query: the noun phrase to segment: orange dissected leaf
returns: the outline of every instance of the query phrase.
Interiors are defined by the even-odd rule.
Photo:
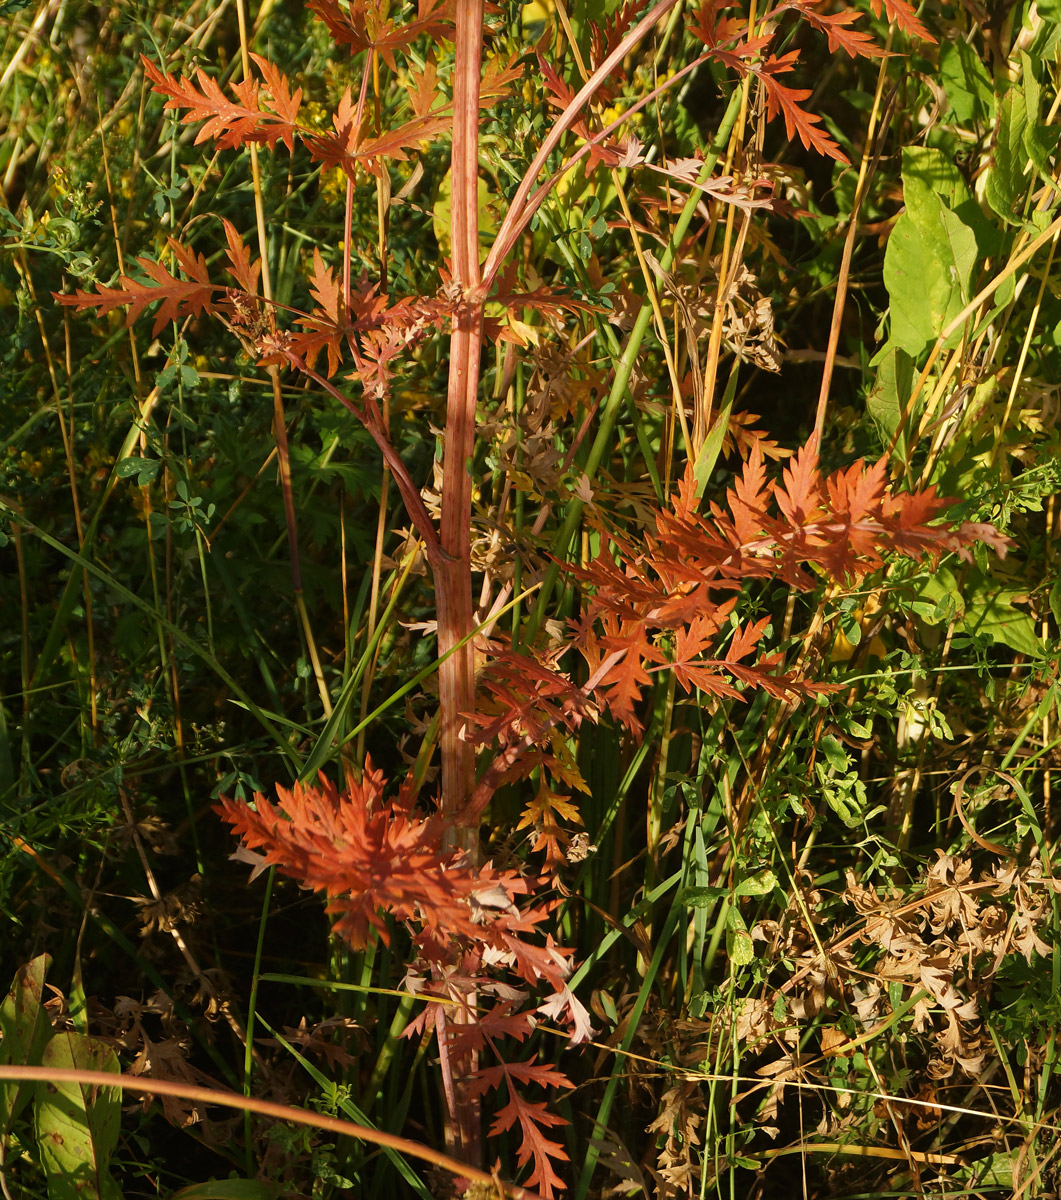
[[[356,169],[356,157],[360,142],[360,123],[357,118],[356,109],[350,88],[346,88],[332,119],[334,134],[324,133],[305,137],[305,144],[313,157],[326,168],[339,167],[352,179]]]
[[[758,621],[738,627],[734,633],[727,651],[725,662],[731,666],[740,662],[755,650],[770,623],[770,617],[763,617]]]
[[[691,25],[691,32],[713,52],[713,56],[721,63],[744,75],[748,70],[747,60],[757,57],[769,42],[769,35],[749,39],[747,18],[719,15],[726,10],[735,6],[727,0],[703,0],[695,14],[696,19]]]
[[[229,271],[246,294],[252,297],[257,295],[261,264],[258,260],[252,261],[239,233],[227,219],[223,218],[223,222],[227,239],[230,264]]]
[[[565,1187],[549,1160],[568,1161],[568,1156],[564,1147],[546,1136],[544,1129],[567,1124],[563,1118],[549,1111],[544,1103],[527,1101],[517,1090],[516,1084],[536,1083],[544,1087],[565,1088],[574,1087],[569,1079],[553,1067],[537,1064],[533,1057],[526,1063],[508,1063],[479,1071],[473,1083],[474,1092],[481,1095],[489,1089],[507,1085],[509,1101],[498,1114],[490,1130],[490,1136],[497,1136],[519,1124],[522,1140],[517,1160],[521,1168],[533,1159],[533,1171],[526,1181],[526,1186],[541,1193],[548,1200]]]
[[[384,159],[403,161],[408,158],[408,151],[446,131],[450,125],[449,108],[436,109],[396,127],[382,132],[379,136],[362,138],[360,125],[351,92],[347,88],[333,117],[334,133],[305,136],[304,141],[312,156],[326,168],[337,167],[354,179],[358,163],[376,176],[385,170]]]
[[[196,145],[212,137],[220,149],[234,149],[251,142],[274,147],[282,139],[289,150],[293,150],[296,132],[295,121],[301,99],[301,88],[292,96],[285,78],[271,65],[267,76],[278,93],[260,103],[258,84],[249,78],[230,85],[235,100],[226,97],[219,85],[200,68],[196,72],[195,83],[186,78],[171,77],[142,55],[141,62],[155,92],[168,98],[164,107],[168,110],[187,109],[181,123],[205,122],[195,138]],[[267,60],[254,56],[260,67]]]
[[[530,308],[550,316],[557,316],[564,312],[602,312],[602,306],[576,296],[560,288],[539,287],[526,291],[512,290],[517,287],[516,264],[510,263],[498,278],[496,290],[489,298],[489,302],[503,305],[510,310]]]
[[[817,466],[817,454],[806,444],[783,470],[783,486],[775,486],[774,491],[778,506],[789,524],[794,528],[804,527],[816,520],[822,512],[820,486],[820,476]]]
[[[328,357],[327,375],[331,377],[342,363],[344,340],[350,331],[340,284],[315,246],[310,284],[311,294],[318,303],[310,315],[298,318],[303,331],[292,336],[291,348],[305,359],[307,366],[312,367],[316,358],[322,349],[326,349]]]
[[[538,54],[538,65],[552,106],[562,112],[571,106],[575,94],[573,90],[542,55]],[[618,153],[592,141],[592,133],[583,117],[579,117],[571,124],[570,128],[573,134],[584,141],[590,142],[589,156],[585,168],[588,174],[602,159],[607,159],[610,166],[618,161]],[[602,92],[598,92],[598,99],[602,98]]]
[[[755,446],[749,455],[742,472],[737,478],[729,495],[729,505],[738,544],[747,544],[761,536],[768,497],[765,465],[760,448]],[[690,486],[694,482],[691,463],[688,473]]]
[[[352,51],[376,50],[393,72],[397,70],[395,52],[406,48],[420,37],[438,38],[451,35],[453,23],[453,0],[419,0],[417,17],[409,22],[391,19],[389,0],[352,0],[347,11],[333,0],[310,0],[307,7],[323,20],[337,43],[350,46]]]
[[[532,882],[515,872],[468,866],[461,850],[444,848],[444,840],[451,825],[439,813],[420,818],[411,812],[407,790],[390,802],[383,801],[384,777],[367,759],[361,781],[349,779],[343,793],[321,775],[318,787],[296,783],[290,790],[277,786],[279,806],[256,794],[254,806],[224,797],[215,808],[250,850],[262,850],[265,860],[306,887],[328,896],[327,910],[337,916],[335,930],[355,946],[365,946],[373,929],[386,943],[389,937],[383,911],[420,929],[419,945],[431,944],[447,955],[454,946],[489,947],[498,961],[532,984],[543,979],[559,991],[570,972],[570,952],[557,948],[548,935],[542,945],[527,941],[553,908],[552,903],[516,909],[513,898],[529,893]]]
[[[492,57],[484,64],[480,83],[479,96],[480,107],[493,107],[500,100],[508,96],[512,90],[512,84],[523,78],[523,67],[518,56],[514,54],[506,63],[499,57]]]
[[[816,12],[822,0],[787,0],[775,10],[775,15],[787,8],[799,13],[809,23],[826,32],[830,54],[842,49],[852,58],[860,56],[871,58],[884,57],[886,52],[875,41],[871,34],[849,28],[855,22],[861,18],[862,14],[851,10],[830,14]]]
[[[837,471],[827,479],[826,484],[830,506],[835,513],[846,513],[851,523],[856,523],[879,506],[884,494],[887,465],[886,459],[881,459],[867,468],[860,460],[846,470]],[[937,502],[926,492],[910,495],[904,507],[912,505],[920,506],[920,517],[926,521],[932,518],[942,506],[942,502]]]
[[[910,0],[870,0],[870,6],[875,17],[880,15],[882,6],[890,22],[894,22],[901,30],[913,36],[932,43],[936,41],[919,19]]]
[[[411,68],[408,72],[408,80],[406,87],[414,115],[419,118],[427,116],[435,107],[441,97],[438,88],[437,70],[433,55],[429,53],[422,73]]]
[[[119,276],[119,287],[115,288],[100,285],[94,294],[78,290],[72,295],[53,294],[56,300],[79,311],[94,307],[101,316],[116,308],[128,306],[126,324],[131,325],[151,303],[161,301],[151,335],[156,337],[170,321],[189,316],[197,316],[210,309],[214,292],[219,289],[211,284],[207,272],[205,257],[186,249],[170,237],[167,242],[179,265],[189,279],[181,279],[173,275],[161,264],[145,258],[138,258],[137,262],[152,282],[141,281],[125,275]]]
[[[294,147],[293,137],[296,127],[303,93],[301,87],[292,93],[287,79],[272,62],[257,54],[251,52],[250,57],[261,71],[268,93],[263,103],[274,113],[281,123],[282,132],[281,137],[290,152]]]
[[[777,75],[791,70],[799,55],[799,51],[791,51],[784,55],[770,58],[760,65],[750,68],[762,83],[766,94],[766,113],[769,120],[781,113],[784,117],[787,135],[791,138],[797,134],[805,147],[846,164],[850,161],[831,138],[820,128],[822,118],[801,108],[799,104],[811,96],[811,90],[785,87],[776,79]]]
[[[652,680],[643,665],[645,661],[663,661],[662,652],[647,640],[645,621],[624,622],[618,636],[609,636],[604,639],[606,649],[621,651],[621,657],[609,670],[599,685],[609,709],[632,733],[639,733],[643,727],[634,708],[641,697],[641,688]]]
[[[399,802],[383,803],[384,776],[368,762],[360,782],[350,780],[343,794],[322,775],[318,787],[296,783],[290,791],[278,786],[279,807],[257,794],[254,810],[244,802],[223,798],[216,808],[250,850],[262,850],[268,862],[309,888],[329,895],[329,911],[339,914],[335,928],[355,946],[364,946],[373,927],[386,943],[389,935],[379,910],[387,910],[399,919],[423,922],[440,936],[475,937],[480,934],[467,903],[476,885],[469,872],[446,870],[454,856],[441,851],[444,823],[438,815],[417,819]]]
[[[358,156],[364,160],[365,167],[376,175],[384,169],[379,159],[391,159],[404,162],[408,157],[408,151],[419,146],[421,142],[432,140],[450,128],[451,118],[446,110],[434,110],[423,116],[417,116],[401,125],[383,132],[377,137],[366,139],[358,149]]]
[[[536,795],[526,806],[517,825],[517,830],[532,826],[536,829],[537,837],[533,847],[534,851],[545,850],[547,863],[558,863],[564,861],[563,843],[567,843],[568,837],[559,822],[565,820],[578,824],[582,824],[577,806],[567,797],[553,790],[544,777],[540,778]]]
[[[527,345],[526,338],[522,332],[522,313],[526,308],[539,312],[544,316],[556,319],[563,313],[594,312],[602,311],[601,306],[560,289],[548,287],[537,287],[527,291],[518,291],[517,269],[515,263],[509,263],[497,280],[496,290],[489,298],[489,304],[503,305],[507,312],[499,317],[487,317],[484,322],[484,336],[493,340],[510,341],[520,345]]]
[[[933,524],[948,504],[933,489],[893,495],[886,485],[886,462],[858,462],[825,478],[820,474],[816,450],[806,445],[791,460],[778,484],[768,485],[761,446],[755,445],[722,506],[712,502],[708,516],[698,512],[692,467],[687,468],[670,511],[657,514],[657,537],[646,537],[642,548],[617,540],[584,568],[571,569],[594,591],[573,639],[590,666],[596,691],[615,717],[636,733],[641,727],[636,709],[644,684],[659,670],[672,669],[685,691],[693,687],[717,696],[740,696],[734,680],[781,698],[833,689],[786,673],[782,656],[762,652],[768,617],[736,628],[723,658],[717,648],[736,602],[734,594],[750,579],[778,579],[803,592],[816,587],[823,574],[838,582],[857,580],[881,566],[887,553],[932,561],[951,551],[968,558],[971,545],[979,540],[1004,555],[1010,541],[988,525],[967,523],[954,528]]]

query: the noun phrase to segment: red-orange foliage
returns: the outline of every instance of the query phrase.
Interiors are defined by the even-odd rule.
[[[543,1129],[563,1122],[538,1102],[525,1101],[516,1086],[533,1082],[545,1087],[571,1087],[569,1079],[548,1064],[507,1062],[495,1045],[503,1037],[523,1041],[534,1028],[534,1008],[521,1007],[531,989],[546,983],[553,993],[537,1010],[570,1025],[572,1042],[585,1040],[591,1032],[587,1013],[564,983],[572,968],[570,954],[539,929],[554,907],[552,902],[517,905],[516,900],[540,889],[540,881],[511,870],[470,866],[463,851],[444,849],[448,821],[439,814],[415,815],[408,785],[391,801],[384,800],[385,777],[367,761],[360,781],[350,778],[342,793],[322,775],[318,786],[277,787],[279,806],[256,794],[253,805],[224,797],[216,808],[249,850],[264,852],[265,861],[301,884],[326,895],[336,928],[353,946],[365,947],[374,931],[386,943],[392,938],[389,920],[404,923],[415,950],[406,984],[429,1003],[408,1033],[434,1026],[455,1064],[473,1063],[487,1049],[498,1064],[472,1073],[474,1095],[506,1085],[509,1099],[495,1121],[494,1132],[519,1124],[523,1134],[520,1165],[535,1159],[530,1184],[549,1196],[560,1183],[549,1160],[567,1157],[562,1147],[545,1136]],[[464,1021],[445,1021],[443,1001],[455,1006]],[[494,1006],[472,1010],[470,996],[481,1002],[492,993]]]
[[[886,485],[886,460],[867,466],[861,461],[826,478],[820,474],[815,448],[805,445],[784,469],[781,483],[769,483],[761,449],[756,445],[722,506],[711,503],[707,517],[698,512],[692,469],[687,470],[672,508],[656,515],[657,532],[639,547],[617,534],[586,568],[575,572],[595,590],[575,638],[590,667],[597,694],[617,719],[636,732],[641,726],[635,709],[643,688],[657,671],[673,669],[682,688],[725,697],[740,697],[742,685],[782,697],[826,690],[830,687],[784,672],[782,657],[759,649],[771,618],[740,624],[734,614],[738,594],[749,579],[777,579],[800,591],[812,590],[822,577],[847,584],[883,566],[884,554],[934,561],[949,551],[968,558],[971,544],[982,541],[1003,554],[1010,543],[990,525],[967,523],[955,528],[931,524],[952,502],[938,496],[934,487],[914,493],[893,493]]]
[[[659,671],[672,670],[683,689],[733,699],[756,687],[783,698],[827,687],[787,670],[780,652],[763,649],[769,619],[738,623],[735,612],[740,590],[749,579],[777,579],[803,591],[824,576],[852,580],[880,566],[886,553],[933,558],[979,539],[1006,549],[991,527],[931,525],[945,506],[933,491],[893,496],[885,486],[885,465],[858,465],[823,479],[812,450],[801,451],[777,485],[768,483],[758,439],[726,502],[699,514],[690,473],[641,546],[621,535],[579,574],[591,595],[570,643],[530,658],[495,652],[479,713],[444,713],[451,728],[459,715],[494,754],[465,812],[418,816],[408,788],[387,801],[383,776],[370,765],[341,792],[328,781],[278,790],[279,803],[222,801],[218,810],[246,845],[301,884],[325,895],[339,931],[355,946],[404,926],[415,953],[406,984],[428,1002],[410,1031],[435,1029],[444,1059],[469,1065],[490,1054],[497,1064],[475,1068],[468,1096],[504,1087],[508,1096],[491,1131],[522,1130],[519,1164],[533,1166],[528,1183],[550,1197],[562,1185],[554,1166],[567,1155],[545,1132],[563,1121],[522,1094],[522,1087],[569,1088],[570,1080],[548,1064],[508,1062],[496,1045],[502,1038],[524,1042],[538,1014],[568,1023],[575,1042],[590,1036],[588,1016],[566,985],[572,957],[542,929],[555,905],[531,900],[548,879],[481,865],[451,847],[455,816],[471,827],[498,786],[540,771],[536,795],[523,816],[552,869],[565,857],[561,821],[577,821],[577,811],[561,790],[585,786],[564,737],[604,709],[635,732],[643,688]],[[169,322],[213,313],[264,363],[289,365],[356,414],[377,440],[434,569],[468,563],[466,538],[458,556],[448,551],[389,435],[381,410],[397,357],[433,330],[479,326],[489,339],[525,342],[511,318],[531,308],[550,320],[594,306],[555,288],[519,289],[517,267],[500,262],[547,187],[517,205],[487,278],[441,267],[435,293],[392,298],[381,281],[351,280],[349,240],[341,277],[314,250],[308,312],[268,304],[259,293],[260,268],[226,220],[229,286],[210,281],[204,256],[168,238],[172,265],[138,258],[143,277],[121,274],[116,285],[56,297],[77,310],[127,307],[130,324],[155,302],[154,335]],[[324,130],[301,119],[302,92],[269,60],[252,54],[258,76],[222,87],[202,69],[184,78],[142,60],[153,89],[186,125],[201,123],[195,143],[213,139],[220,150],[301,145],[316,163],[356,179],[359,168],[384,178],[387,167],[453,127],[455,101],[439,87],[434,58],[406,64],[407,118],[380,131],[348,88]],[[738,4],[703,0],[691,9],[690,29],[706,48],[700,59],[760,81],[768,118],[783,117],[787,131],[810,149],[846,162],[845,155],[804,105],[811,92],[779,81],[798,65],[798,51],[772,53],[772,32],[752,28]],[[309,0],[337,43],[393,69],[415,38],[448,38],[458,11],[452,0],[419,0],[417,16],[403,23],[388,0]],[[565,73],[541,58],[541,75],[566,127],[585,140],[588,162],[646,166],[635,145],[593,131],[590,118],[574,113],[575,92]],[[849,8],[825,14],[814,0],[782,0],[770,20],[790,11],[852,57],[882,55]],[[614,56],[620,72],[626,34],[644,18],[642,0],[632,0],[590,33],[589,68],[596,73]],[[495,104],[522,75],[522,66],[495,60],[487,64],[458,117]],[[929,37],[908,0],[870,0],[870,6],[913,36]],[[766,204],[726,177],[696,184],[705,192],[752,208]],[[589,664],[590,680],[581,688],[560,668],[569,646],[577,646]],[[474,420],[474,369],[456,408],[468,437]],[[462,61],[477,63],[482,27],[472,22]],[[678,181],[699,179],[699,160],[664,167]],[[462,181],[474,198],[475,145],[465,154]],[[344,370],[361,394],[355,401],[331,382]],[[544,984],[553,991],[536,1009],[529,995]],[[449,623],[450,645],[471,635]],[[596,99],[610,101],[609,82],[601,79]]]

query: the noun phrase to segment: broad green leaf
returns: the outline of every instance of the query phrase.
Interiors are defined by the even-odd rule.
[[[1033,124],[1038,120],[1041,102],[1041,90],[1035,74],[1034,61],[1025,51],[1021,51],[1019,56],[1021,65],[1020,80],[1025,92],[1025,102],[1028,121]]]
[[[683,903],[691,907],[700,908],[712,907],[720,899],[728,894],[727,889],[715,886],[706,886],[700,887],[692,886],[684,889],[681,898]]]
[[[990,75],[975,50],[960,37],[952,41],[945,41],[940,51],[939,68],[939,79],[955,117],[959,123],[989,121],[994,114],[995,98]]]
[[[920,183],[940,196],[946,208],[958,216],[961,221],[972,230],[975,235],[979,258],[993,257],[1001,251],[1002,239],[997,223],[987,217],[974,194],[970,190],[953,158],[936,148],[916,146],[902,148],[902,175],[905,187]]]
[[[1040,124],[1039,119],[1041,104],[1041,90],[1035,75],[1034,60],[1023,50],[1020,55],[1021,65],[1021,78],[1025,91],[1027,123],[1024,131],[1023,144],[1025,152],[1044,180],[1057,191],[1061,191],[1053,177],[1054,173],[1051,160],[1057,149],[1060,130],[1056,125]]]
[[[38,1083],[36,1090],[36,1129],[41,1162],[47,1177],[49,1200],[121,1200],[122,1192],[110,1173],[109,1162],[118,1141],[120,1121],[120,1092],[118,1088],[59,1081]],[[42,1065],[58,1069],[76,1069],[119,1073],[119,1064],[114,1051],[102,1041],[76,1033],[64,1032],[53,1036],[46,1046],[42,1058]]]
[[[451,255],[451,195],[452,183],[451,172],[447,172],[440,185],[437,197],[432,209],[432,220],[435,236],[441,253],[446,256]],[[480,176],[478,180],[479,242],[489,245],[496,230],[498,222],[497,199],[486,180]]]
[[[911,606],[920,618],[933,625],[949,620],[953,617],[962,618],[965,613],[965,601],[960,591],[954,574],[946,568],[941,567],[934,571],[921,575],[914,582],[917,589],[917,597]]]
[[[279,1185],[262,1181],[242,1179],[226,1179],[228,1180],[210,1181],[186,1187],[172,1194],[169,1200],[274,1200],[280,1190]]]
[[[895,432],[904,408],[912,393],[914,378],[913,361],[910,355],[899,346],[889,343],[885,348],[882,356],[878,356],[876,378],[866,398],[867,412],[890,438]]]
[[[10,990],[0,1009],[0,1061],[6,1065],[36,1065],[51,1031],[50,1023],[41,1003],[46,972],[51,962],[50,955],[40,955],[17,970]],[[0,1139],[6,1138],[15,1119],[33,1094],[34,1085],[26,1082],[4,1081],[0,1083]]]
[[[1014,607],[1014,603],[1027,599],[1023,592],[1013,589],[999,589],[988,591],[986,584],[974,593],[974,598],[967,602],[963,626],[967,632],[990,637],[993,642],[1005,645],[1018,652],[1036,658],[1043,656],[1044,648],[1036,632],[1035,625],[1030,615]]]
[[[1003,1189],[1009,1192],[1014,1186],[1017,1151],[999,1151],[968,1166],[963,1166],[954,1172],[956,1178],[974,1183],[977,1189],[984,1188]]]
[[[143,486],[153,481],[157,474],[160,464],[159,460],[146,458],[138,456],[129,456],[115,465],[114,472],[118,478],[125,479],[136,476],[138,486]]]
[[[1030,55],[1041,61],[1053,61],[1061,38],[1061,0],[1037,0],[1036,9],[1040,19],[1037,23],[1038,27],[1034,33],[1027,48]],[[1025,21],[1024,30],[1030,30],[1030,25]]]
[[[753,941],[745,923],[738,910],[731,906],[726,914],[726,936],[727,952],[730,962],[737,966],[749,965],[755,958]]]
[[[941,196],[916,174],[903,175],[906,210],[896,223],[888,242],[883,271],[884,282],[890,298],[891,325],[889,342],[916,356],[938,337],[944,326],[957,314],[968,299],[971,274],[977,261],[978,249],[974,233],[944,202]]]
[[[1061,190],[1053,178],[1051,159],[1057,152],[1061,126],[1036,124],[1028,127],[1025,137],[1025,147],[1029,157],[1045,180],[1057,191]]]
[[[957,209],[971,194],[957,165],[952,158],[935,148],[916,146],[902,148],[902,176],[905,189],[913,180],[938,194],[952,211]]]
[[[1029,122],[1026,91],[1021,84],[1014,84],[1003,98],[999,110],[992,163],[987,176],[984,195],[991,208],[1008,223],[1021,224],[1021,218],[1017,208],[1025,196],[1028,184],[1025,169],[1029,156],[1025,143]]]
[[[777,879],[773,872],[767,869],[746,878],[737,885],[734,892],[735,897],[761,896],[772,892],[777,885]]]

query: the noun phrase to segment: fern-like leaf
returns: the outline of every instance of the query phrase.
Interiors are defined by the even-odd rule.
[[[100,285],[94,294],[79,290],[72,295],[52,294],[57,301],[78,311],[94,308],[101,316],[119,307],[128,307],[126,324],[130,325],[153,303],[160,302],[151,335],[155,338],[169,322],[189,316],[200,316],[211,307],[216,287],[209,281],[205,257],[185,248],[171,238],[166,241],[180,267],[189,278],[182,279],[172,274],[160,263],[142,257],[136,260],[151,282],[121,274],[117,288]]]
[[[292,94],[285,78],[263,58],[253,56],[260,67],[264,62],[268,67],[268,77],[278,94],[260,101],[260,87],[254,80],[246,79],[230,85],[234,100],[226,96],[217,83],[200,68],[196,72],[194,84],[190,79],[170,76],[142,55],[141,62],[155,92],[166,97],[165,110],[185,110],[181,124],[204,122],[195,139],[195,145],[212,138],[220,149],[234,149],[250,143],[263,144],[274,150],[277,141],[283,141],[289,151],[293,150],[297,131],[295,123],[301,99],[301,88]]]
[[[538,1084],[545,1087],[572,1088],[572,1082],[555,1068],[536,1064],[534,1057],[527,1063],[507,1063],[480,1071],[474,1085],[478,1095],[503,1084],[507,1086],[509,1099],[497,1116],[490,1130],[491,1136],[496,1136],[518,1125],[523,1136],[517,1159],[520,1168],[533,1160],[533,1170],[525,1185],[540,1192],[548,1200],[565,1187],[562,1180],[556,1173],[552,1163],[568,1161],[568,1155],[563,1146],[546,1136],[545,1129],[566,1124],[563,1118],[549,1111],[544,1102],[530,1102],[522,1096],[516,1085]]]
[[[880,15],[882,7],[889,21],[894,23],[904,32],[912,36],[933,43],[937,42],[917,16],[913,4],[908,0],[870,0],[870,7],[875,17]]]
[[[787,0],[773,11],[778,14],[785,9],[794,11],[810,24],[826,33],[830,54],[842,49],[852,58],[860,57],[877,58],[886,56],[884,49],[877,44],[872,35],[849,27],[861,18],[862,14],[850,10],[829,14],[821,13],[816,10],[821,7],[821,0]]]

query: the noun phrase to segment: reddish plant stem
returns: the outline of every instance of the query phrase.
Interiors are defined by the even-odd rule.
[[[483,0],[458,0],[456,15],[453,138],[451,173],[451,226],[453,279],[463,297],[452,318],[441,506],[440,539],[442,554],[435,576],[439,652],[442,657],[457,646],[474,628],[471,577],[470,538],[472,481],[469,469],[474,449],[477,388],[481,347],[483,304],[476,292],[480,277],[478,211],[478,121],[482,42]],[[441,807],[446,815],[462,811],[473,793],[475,780],[474,747],[462,737],[463,717],[474,709],[474,660],[470,640],[441,662],[439,672],[442,773]],[[464,849],[474,849],[474,829],[463,831]]]
[[[434,572],[439,656],[440,747],[442,767],[441,808],[445,815],[460,814],[466,807],[475,789],[474,746],[464,738],[464,718],[475,706],[474,651],[469,635],[474,628],[470,542],[472,485],[471,466],[474,451],[483,312],[480,288],[478,197],[478,130],[483,24],[483,0],[457,0],[451,172],[451,228],[453,280],[461,294],[452,319],[440,523],[440,561]],[[462,1073],[453,1080],[456,1127],[449,1136],[459,1143],[464,1160],[475,1166],[481,1162],[481,1099],[467,1086],[479,1067],[474,1053],[461,1061]],[[454,826],[452,844],[465,850],[471,866],[475,864],[477,825]],[[472,991],[457,1021],[474,1020],[476,996]],[[445,1056],[444,1029],[438,1028],[440,1048]]]

